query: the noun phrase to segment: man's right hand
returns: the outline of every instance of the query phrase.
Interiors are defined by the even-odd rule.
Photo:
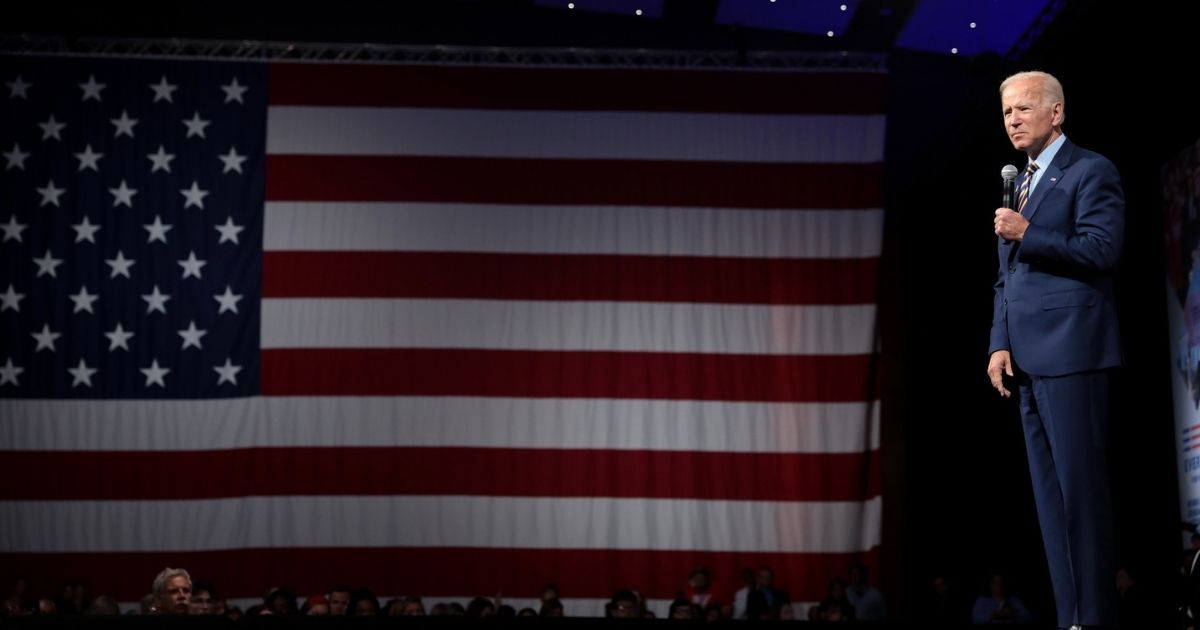
[[[1013,376],[1011,353],[1007,350],[998,350],[991,355],[987,371],[989,379],[992,385],[1003,397],[1007,398],[1011,396],[1011,392],[1005,388],[1003,381],[1003,375]]]

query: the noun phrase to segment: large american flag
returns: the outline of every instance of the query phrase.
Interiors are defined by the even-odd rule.
[[[827,581],[860,560],[877,567],[881,516],[876,358],[876,294],[882,233],[883,75],[877,73],[352,64],[271,64],[139,59],[0,57],[0,299],[0,577],[26,576],[44,590],[81,577],[92,591],[135,602],[163,566],[183,566],[230,597],[259,597],[270,585],[318,593],[337,583],[368,585],[382,595],[537,597],[543,584],[556,581],[572,614],[592,614],[617,587],[636,588],[653,600],[671,599],[697,564],[710,567],[719,592],[733,592],[744,567],[770,566],[795,601],[820,600]]]

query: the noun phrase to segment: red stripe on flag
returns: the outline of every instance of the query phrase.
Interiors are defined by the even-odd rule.
[[[270,66],[268,103],[277,105],[470,108],[483,109],[584,110],[823,114],[842,115],[885,113],[886,74],[865,74],[752,72],[559,68],[447,67],[388,65],[325,65],[277,63]]]
[[[266,197],[268,201],[397,201],[618,205],[804,209],[872,209],[882,207],[882,164],[742,163],[662,161],[517,159],[416,156],[362,156],[268,155],[266,171]]]
[[[878,259],[757,259],[735,258],[599,255],[430,252],[300,252],[265,252],[263,264],[263,296],[269,298],[319,297],[464,298],[527,300],[570,300],[817,305],[873,304],[876,297]]]
[[[879,549],[854,553],[777,553],[619,550],[565,550],[477,548],[279,548],[197,552],[0,554],[0,579],[8,585],[21,576],[40,589],[74,578],[85,582],[90,592],[109,594],[123,601],[136,601],[149,592],[153,578],[165,567],[185,567],[194,579],[213,581],[223,597],[261,597],[266,586],[279,585],[300,594],[325,593],[334,584],[366,585],[379,595],[480,596],[539,597],[544,584],[554,582],[566,598],[609,598],[617,588],[636,588],[649,598],[672,599],[695,565],[706,565],[720,594],[738,589],[742,569],[768,567],[774,570],[776,586],[788,591],[794,601],[816,601],[824,598],[829,578],[846,574],[853,563],[863,561],[871,572],[878,575]],[[567,610],[568,616],[582,612]]]
[[[560,351],[528,351],[406,348],[402,349],[266,349],[261,352],[261,390],[264,395],[306,395],[387,396],[404,395],[718,400],[780,402],[856,402],[876,399],[872,376],[874,366],[871,355],[786,356],[715,354]]]
[[[559,497],[682,498],[779,501],[860,501],[879,494],[879,452],[820,454],[528,449],[363,447],[359,448],[260,448],[212,451],[7,452],[0,461],[0,478],[25,478],[29,483],[0,485],[0,500],[88,500],[205,499],[244,496],[362,495],[451,495]],[[177,477],[160,474],[167,469],[186,470],[189,477],[203,482],[180,484]]]

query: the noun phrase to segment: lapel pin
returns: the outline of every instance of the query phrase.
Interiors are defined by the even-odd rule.
[[[1051,177],[1050,181],[1052,182],[1056,182],[1057,180],[1057,178],[1055,177]]]

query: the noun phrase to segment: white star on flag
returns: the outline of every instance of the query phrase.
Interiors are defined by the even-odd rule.
[[[147,243],[157,240],[167,244],[166,232],[173,228],[171,224],[162,224],[160,216],[156,215],[154,223],[142,226],[149,232]]]
[[[82,357],[77,367],[68,369],[68,371],[73,377],[72,388],[82,384],[88,387],[92,387],[91,379],[92,375],[99,371],[95,368],[89,368]]]
[[[47,274],[56,278],[56,267],[62,264],[62,259],[56,259],[51,256],[51,251],[47,249],[45,255],[41,258],[32,258],[33,262],[38,266],[38,271],[35,277],[40,277]]]
[[[10,309],[19,312],[20,310],[19,305],[20,301],[26,294],[15,292],[14,285],[10,283],[5,293],[0,294],[0,312]]]
[[[79,243],[85,240],[95,243],[94,235],[102,227],[90,223],[89,218],[85,215],[80,223],[71,225],[72,229],[76,231],[75,243]]]
[[[136,194],[139,190],[127,187],[125,180],[122,179],[118,188],[110,188],[109,191],[114,197],[113,208],[123,204],[132,209],[132,196]]]
[[[223,173],[227,173],[233,170],[240,174],[243,173],[241,166],[244,161],[249,158],[245,156],[237,154],[235,148],[231,146],[229,153],[225,155],[218,155],[218,158],[224,163]]]
[[[86,101],[93,98],[98,102],[102,102],[101,92],[106,86],[106,84],[98,83],[92,74],[86,83],[81,83],[77,85],[83,90],[82,101]]]
[[[22,76],[18,75],[14,81],[5,82],[10,91],[10,98],[19,98],[28,100],[28,89],[32,84],[26,81],[24,81]]]
[[[90,294],[87,292],[86,285],[82,285],[79,293],[72,295],[68,295],[69,299],[74,302],[74,308],[73,313],[77,313],[84,311],[94,314],[92,304],[99,299],[99,294]]]
[[[52,114],[47,121],[43,123],[38,123],[38,126],[42,128],[43,132],[42,141],[52,138],[61,141],[60,133],[67,124],[57,122],[54,116]]]
[[[192,186],[188,189],[181,189],[180,192],[186,199],[184,207],[185,209],[194,205],[200,209],[204,209],[203,200],[209,193],[209,192],[198,187],[198,182],[194,180]]]
[[[59,208],[59,197],[66,192],[66,188],[57,188],[52,180],[49,180],[46,186],[36,189],[38,193],[42,195],[41,206],[52,204]]]
[[[218,375],[217,385],[227,382],[237,386],[236,374],[243,368],[241,366],[233,365],[228,357],[223,366],[213,366]]]
[[[162,294],[155,284],[151,294],[144,294],[140,297],[147,302],[147,314],[156,311],[166,314],[165,304],[171,297],[170,295]]]
[[[111,267],[110,279],[115,278],[120,275],[130,279],[129,269],[134,265],[136,261],[132,259],[127,259],[123,257],[123,252],[119,250],[116,257],[112,259],[106,259],[105,263]]]
[[[182,339],[181,350],[193,346],[198,349],[202,349],[201,339],[208,331],[196,328],[194,320],[192,320],[187,329],[176,331]]]
[[[224,243],[228,240],[235,244],[239,244],[238,238],[238,234],[246,228],[236,225],[232,221],[232,217],[228,217],[224,225],[218,225],[213,227],[220,233],[219,244]]]
[[[129,118],[127,112],[123,110],[120,118],[110,119],[110,122],[116,127],[114,137],[119,137],[122,135],[127,135],[132,138],[134,136],[133,129],[134,125],[138,124],[138,119],[133,119]]]
[[[228,85],[224,85],[220,86],[225,93],[225,99],[224,103],[229,103],[233,101],[244,104],[242,96],[248,90],[248,86],[241,86],[238,82],[236,75]]]
[[[52,332],[46,323],[40,333],[36,332],[31,334],[37,343],[37,345],[34,351],[35,353],[45,349],[55,352],[54,342],[61,336],[61,333]]]
[[[157,102],[161,100],[165,100],[170,103],[173,103],[172,92],[178,88],[178,85],[168,83],[164,74],[158,84],[150,84],[149,88],[154,91],[154,97],[153,102]]]
[[[166,153],[164,147],[161,143],[156,153],[147,154],[147,158],[151,160],[152,164],[152,173],[162,170],[171,173],[170,163],[176,155]]]
[[[20,386],[17,378],[24,370],[24,368],[13,365],[11,357],[6,360],[5,366],[0,367],[0,386],[10,383],[15,386]]]
[[[188,258],[177,262],[183,269],[182,279],[192,276],[201,280],[201,268],[208,263],[204,260],[196,259],[194,250],[189,253]]]
[[[24,162],[31,154],[28,152],[22,152],[18,143],[14,143],[12,151],[2,153],[6,159],[7,163],[5,170],[16,168],[24,171]]]
[[[233,294],[228,284],[223,294],[214,295],[214,299],[220,304],[218,314],[223,313],[228,310],[236,314],[238,313],[237,304],[242,299],[242,295],[238,294]]]
[[[205,138],[205,129],[210,123],[210,121],[201,119],[197,110],[191,120],[185,118],[182,122],[187,128],[186,138],[190,138],[194,135],[198,135],[201,139]]]
[[[10,215],[9,221],[0,227],[4,232],[3,242],[10,240],[15,240],[19,242],[23,242],[21,235],[22,231],[27,228],[27,224],[17,223],[15,215]]]
[[[153,383],[165,388],[164,376],[171,371],[169,368],[163,368],[158,365],[157,359],[154,359],[148,368],[138,368],[146,377],[145,387],[150,387]]]
[[[110,342],[109,352],[112,352],[119,348],[129,351],[128,340],[135,335],[133,332],[125,331],[119,321],[113,331],[104,333]]]
[[[92,151],[90,143],[86,145],[84,152],[74,154],[80,162],[78,170],[81,172],[86,169],[91,169],[98,172],[98,160],[105,154]]]

